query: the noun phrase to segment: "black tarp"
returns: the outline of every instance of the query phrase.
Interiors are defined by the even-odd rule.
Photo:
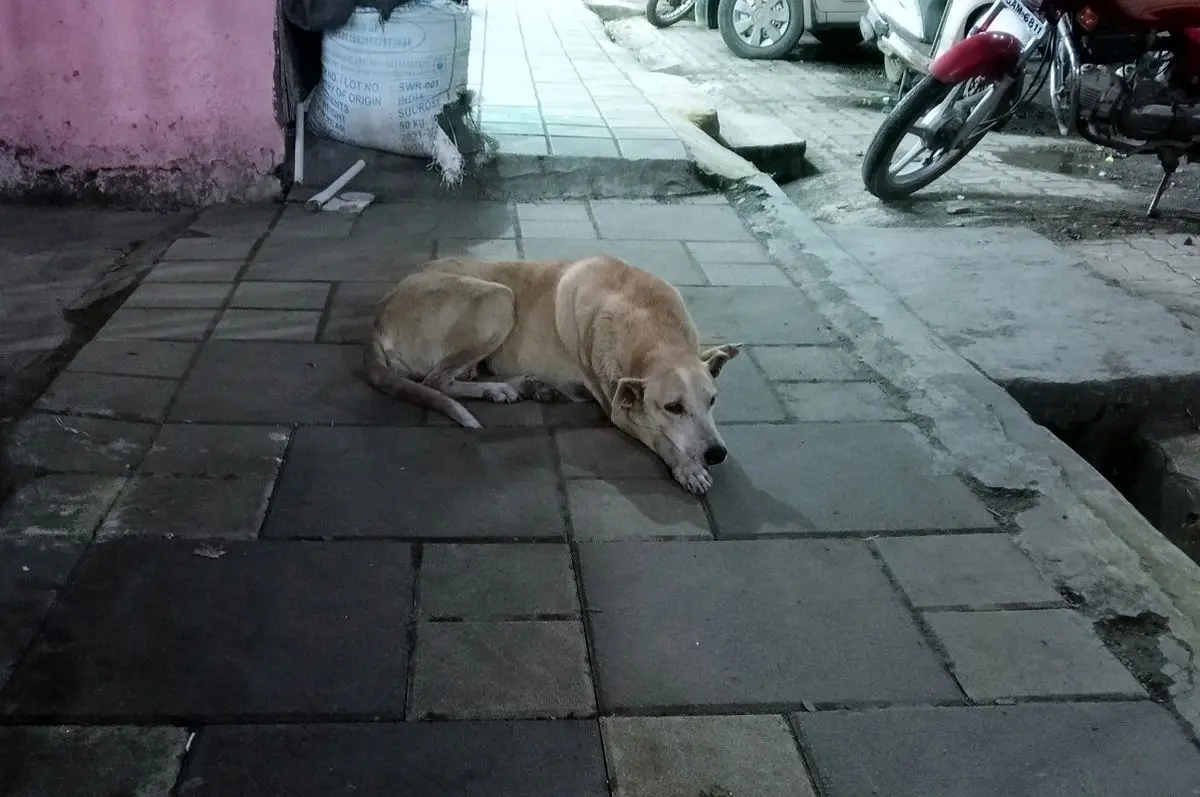
[[[281,0],[284,13],[289,22],[305,31],[321,31],[339,28],[347,22],[357,7],[377,9],[385,22],[394,9],[412,0]]]

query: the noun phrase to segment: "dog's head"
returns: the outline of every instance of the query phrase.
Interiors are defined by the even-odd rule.
[[[691,465],[703,468],[724,462],[728,452],[714,422],[713,409],[717,395],[715,380],[726,363],[738,354],[741,344],[726,344],[711,348],[680,361],[665,363],[652,369],[641,378],[627,377],[619,380],[613,397],[612,419],[617,426],[638,439],[654,451],[672,468]]]

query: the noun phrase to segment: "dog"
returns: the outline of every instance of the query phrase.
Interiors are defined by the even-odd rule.
[[[723,344],[701,351],[695,326],[678,291],[663,280],[613,257],[602,255],[578,260],[536,261],[484,261],[449,257],[429,262],[402,280],[379,300],[363,356],[367,380],[377,390],[440,412],[468,429],[482,425],[457,399],[481,399],[504,403],[522,400],[596,400],[615,426],[653,450],[667,465],[676,481],[693,494],[705,494],[713,484],[709,468],[726,460],[727,450],[711,415],[717,396],[715,380],[726,363],[740,352],[741,344]]]

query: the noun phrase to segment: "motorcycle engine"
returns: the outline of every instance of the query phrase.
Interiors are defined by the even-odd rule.
[[[1144,53],[1137,61],[1118,65],[1085,64],[1080,73],[1080,115],[1084,121],[1102,129],[1106,127],[1124,138],[1140,141],[1162,140],[1188,142],[1200,135],[1200,104],[1194,96],[1172,87],[1173,54],[1165,51]]]

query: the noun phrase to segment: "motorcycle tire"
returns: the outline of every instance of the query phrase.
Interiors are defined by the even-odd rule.
[[[899,185],[893,181],[889,168],[898,147],[916,121],[943,100],[956,84],[946,84],[927,74],[903,96],[878,129],[867,150],[862,163],[862,176],[865,188],[873,195],[884,202],[904,199],[933,183],[961,161],[982,140],[983,136],[976,137],[944,160],[935,168],[917,180]],[[1001,105],[1001,113],[1005,113],[1020,96],[1023,81],[1019,78],[1009,89],[1009,101]]]
[[[768,46],[756,47],[743,40],[734,29],[734,16],[736,0],[720,0],[717,12],[718,28],[728,49],[740,58],[752,60],[776,60],[784,57],[794,50],[804,32],[804,10],[800,0],[781,0],[789,8],[789,17],[787,26],[780,34],[779,40]]]
[[[655,27],[662,29],[670,27],[687,17],[692,11],[695,5],[695,0],[683,0],[667,14],[660,14],[659,9],[660,0],[648,0],[645,10],[645,15],[648,22]]]

